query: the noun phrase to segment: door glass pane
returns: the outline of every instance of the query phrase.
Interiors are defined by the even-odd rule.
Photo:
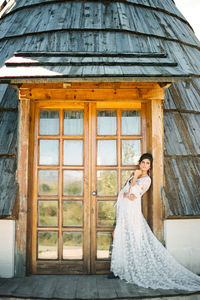
[[[132,173],[133,173],[133,170],[123,170],[121,174],[121,188],[124,187],[124,186],[129,178],[130,178]]]
[[[82,226],[83,213],[82,210],[82,201],[63,201],[63,226]]]
[[[46,195],[50,196],[54,195],[58,195],[58,171],[56,170],[41,170],[39,171],[38,182],[38,194],[41,195]]]
[[[63,259],[82,259],[83,257],[83,248],[82,243],[83,245],[82,237],[82,233],[80,232],[64,232],[63,235]]]
[[[65,110],[64,113],[64,135],[83,135],[83,110]]]
[[[59,111],[53,110],[41,110],[40,113],[40,135],[58,135],[59,133]]]
[[[65,140],[64,143],[64,154],[63,152],[64,160],[64,165],[82,165],[83,163],[83,141],[81,140]]]
[[[38,204],[38,226],[57,226],[58,224],[58,202],[56,201],[39,201]]]
[[[117,126],[116,125],[116,111],[114,110],[98,110],[97,115],[97,134],[100,135],[116,135]]]
[[[109,232],[97,232],[97,259],[109,259],[111,255],[112,236],[113,235]]]
[[[58,149],[59,141],[57,140],[40,140],[39,163],[41,165],[58,165]]]
[[[141,132],[141,118],[140,111],[128,110],[123,110],[122,113],[122,120],[121,118],[122,126],[122,135],[139,135]]]
[[[58,236],[57,232],[43,231],[39,231],[38,234],[38,259],[57,259],[58,257]]]
[[[122,140],[122,165],[137,165],[140,157],[141,155],[141,144],[140,140]]]
[[[116,151],[117,150],[116,145],[116,141],[114,140],[99,140],[97,146],[97,165],[115,165],[117,164]]]
[[[98,226],[114,226],[115,222],[115,206],[114,208],[115,201],[98,201],[98,220],[97,222]]]
[[[117,171],[113,170],[100,170],[102,171],[97,171],[97,192],[98,196],[115,196],[117,193]]]
[[[83,171],[79,171],[65,170],[63,173],[63,195],[68,196],[82,196],[83,194]]]

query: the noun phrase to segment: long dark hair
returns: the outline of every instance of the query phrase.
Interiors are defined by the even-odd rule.
[[[139,160],[139,164],[143,161],[141,160],[148,159],[150,162],[150,169],[148,171],[148,175],[150,175],[150,171],[152,168],[153,163],[153,159],[152,154],[148,153],[143,153],[145,154],[142,154]]]

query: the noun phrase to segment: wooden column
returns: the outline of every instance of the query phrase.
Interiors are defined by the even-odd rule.
[[[163,107],[162,100],[151,100],[151,140],[151,152],[153,156],[154,160],[153,165],[153,170],[152,191],[152,195],[150,207],[150,214],[151,226],[154,233],[160,241],[163,241],[163,231],[162,208],[162,204],[161,189],[163,186],[163,155],[164,140],[163,117]]]
[[[19,186],[19,213],[18,218],[16,222],[16,241],[15,262],[15,276],[22,277],[26,275],[26,258],[27,236],[27,217],[28,183],[28,169],[29,147],[29,131],[30,109],[30,100],[26,99],[20,99],[20,106],[19,125],[19,129],[18,127],[19,132],[18,151],[18,165],[17,178]]]

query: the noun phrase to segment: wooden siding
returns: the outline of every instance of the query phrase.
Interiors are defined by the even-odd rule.
[[[13,210],[17,195],[17,185],[15,177],[16,171],[16,156],[17,148],[16,150],[17,136],[17,122],[18,116],[17,107],[18,103],[16,97],[16,90],[5,85],[0,85],[0,216],[8,216],[12,215]]]
[[[17,192],[17,186],[15,178],[16,166],[16,161],[15,157],[1,156],[0,157],[0,179],[1,177],[0,184],[0,216],[8,216],[12,215],[13,209],[15,203]]]
[[[200,103],[200,81],[198,78],[194,78],[188,87],[185,83],[179,83],[173,84],[166,92],[166,98],[164,106],[164,121],[165,143],[165,180],[164,199],[166,211],[165,210],[166,217],[196,216],[200,216],[200,192],[199,188],[200,176]]]
[[[143,52],[154,53],[166,52],[170,60],[174,61],[187,73],[195,76],[189,85],[185,83],[174,83],[166,92],[166,99],[164,104],[165,154],[165,176],[166,180],[165,195],[166,205],[171,209],[166,211],[166,216],[200,215],[200,209],[196,202],[199,198],[194,185],[199,178],[196,169],[199,159],[200,152],[198,148],[199,134],[200,88],[200,44],[188,23],[177,9],[172,0],[158,1],[150,0],[104,1],[65,1],[24,0],[20,1],[12,1],[2,10],[3,15],[0,20],[0,66],[4,65],[5,61],[11,57],[14,52],[55,52],[81,52],[111,53],[115,52],[123,54],[128,52],[137,53]],[[0,105],[4,114],[16,108],[16,91],[3,85],[0,89]],[[6,152],[1,157],[1,161],[9,159],[12,153],[9,149],[14,149],[14,143],[5,139],[0,146]],[[183,180],[185,175],[181,168],[183,162],[183,170],[188,171],[191,176],[187,178],[188,184],[177,184],[177,178]],[[5,181],[9,181],[16,171],[12,171],[8,177],[8,172],[4,172]],[[9,186],[4,184],[4,195],[10,195]],[[10,197],[4,198],[0,192],[0,200],[12,201]],[[16,140],[16,136],[10,132],[13,137],[13,141]],[[5,128],[10,128],[10,125],[4,124]],[[7,215],[12,210],[7,209]],[[116,67],[116,72],[121,68]],[[5,120],[10,120],[5,115]],[[184,194],[179,193],[184,189]],[[14,122],[12,127],[16,128]]]
[[[167,157],[165,159],[165,179],[166,183],[165,192],[166,217],[173,216],[200,216],[200,193],[199,189],[200,167],[200,157],[177,157],[173,158]]]

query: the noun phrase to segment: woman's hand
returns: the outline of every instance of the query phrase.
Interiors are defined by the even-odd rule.
[[[137,197],[133,194],[130,194],[125,192],[123,195],[124,198],[127,198],[132,201]]]
[[[124,191],[123,197],[125,198],[129,198],[129,194],[125,192]]]
[[[133,201],[136,197],[134,194],[130,194],[128,198],[129,198],[129,200]]]
[[[136,182],[139,177],[141,177],[142,173],[142,170],[137,170],[134,172],[134,176],[130,182],[130,183],[132,186],[135,185]]]
[[[134,174],[134,178],[139,178],[142,174],[142,170],[136,170]]]

